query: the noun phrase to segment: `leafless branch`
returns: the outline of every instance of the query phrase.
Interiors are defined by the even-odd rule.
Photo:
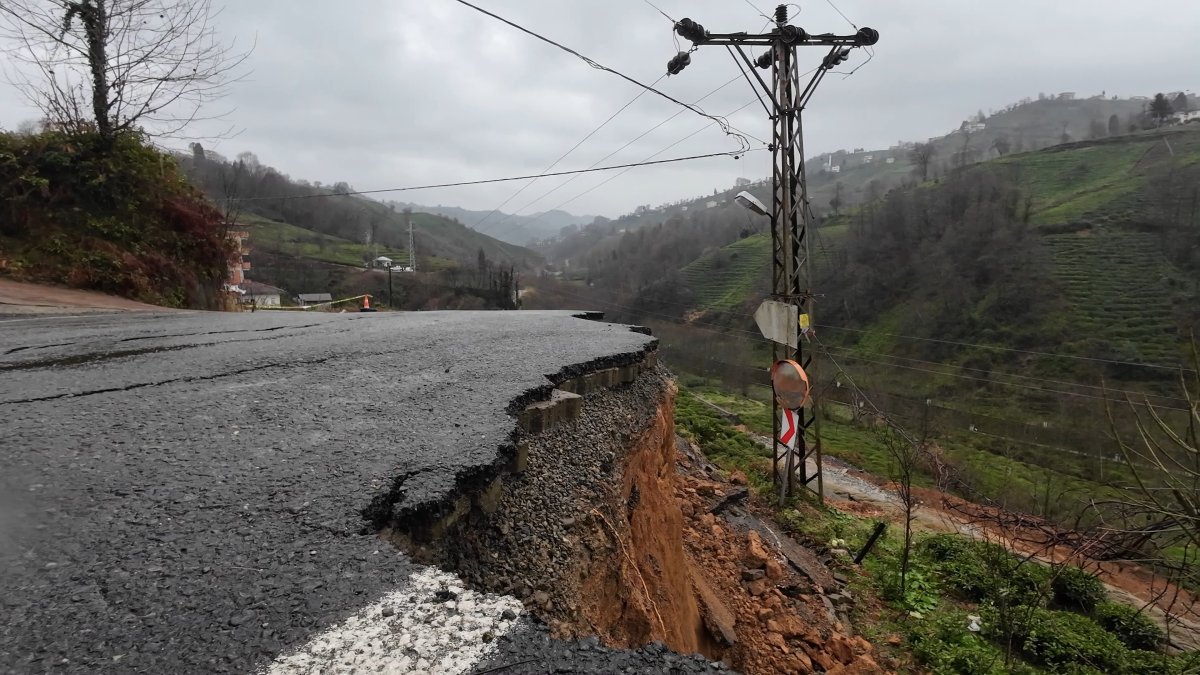
[[[106,138],[125,130],[138,129],[157,137],[173,137],[198,120],[220,118],[223,114],[205,115],[204,110],[228,93],[230,86],[246,76],[243,68],[251,50],[242,51],[219,40],[214,27],[216,16],[207,0],[5,0],[0,3],[0,38],[5,38],[6,50],[21,66],[9,78],[50,122],[70,131],[92,126]]]

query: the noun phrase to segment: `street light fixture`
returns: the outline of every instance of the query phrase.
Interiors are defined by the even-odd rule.
[[[770,213],[765,205],[759,200],[747,191],[742,191],[735,196],[735,201],[742,206],[760,215],[769,216]]]

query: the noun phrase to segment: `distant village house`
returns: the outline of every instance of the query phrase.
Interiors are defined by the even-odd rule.
[[[299,294],[297,297],[297,301],[301,306],[305,307],[321,303],[332,302],[333,299],[330,293],[311,293],[307,294]]]
[[[284,290],[270,285],[250,280],[242,281],[241,287],[244,292],[242,299],[242,304],[248,304],[258,307],[281,307],[281,298],[288,294]]]

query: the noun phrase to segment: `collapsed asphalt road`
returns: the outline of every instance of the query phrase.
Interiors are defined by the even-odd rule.
[[[425,570],[379,541],[363,518],[364,508],[385,495],[410,508],[453,494],[458,480],[496,465],[514,427],[509,404],[552,383],[546,377],[578,370],[579,364],[611,365],[636,361],[654,340],[621,326],[576,319],[562,312],[450,312],[397,314],[184,313],[0,319],[0,611],[0,672],[253,672],[302,647],[310,639],[398,591],[431,592],[411,585]],[[536,658],[538,647],[527,645],[513,650]],[[605,653],[596,650],[594,667],[603,672]]]

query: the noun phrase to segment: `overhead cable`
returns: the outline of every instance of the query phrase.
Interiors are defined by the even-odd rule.
[[[550,171],[593,136],[604,128],[618,116],[632,105],[646,93],[647,89],[642,89],[629,101],[622,106],[606,119],[545,168],[542,173]],[[539,180],[535,178],[520,188],[488,213],[473,224],[472,229],[477,229],[481,224]],[[667,76],[663,75],[650,86],[653,86]],[[597,165],[593,164],[591,168]]]
[[[749,143],[743,134],[731,128],[727,120],[710,114],[692,104],[686,103],[663,92],[609,67],[599,63],[575,50],[500,16],[464,0],[455,0],[461,4],[493,18],[548,44],[575,56],[594,68],[611,73],[633,84],[687,109],[718,124],[724,133],[737,139],[741,145],[743,151],[749,148]]]
[[[233,202],[277,200],[319,198],[373,194],[453,187],[469,186],[575,174],[600,172],[621,169],[631,169],[635,167],[673,163],[718,157],[728,157],[740,154],[737,150],[657,160],[638,162],[602,167],[488,179],[400,187],[357,191],[318,193],[295,195],[267,196],[236,198],[226,200]]]

